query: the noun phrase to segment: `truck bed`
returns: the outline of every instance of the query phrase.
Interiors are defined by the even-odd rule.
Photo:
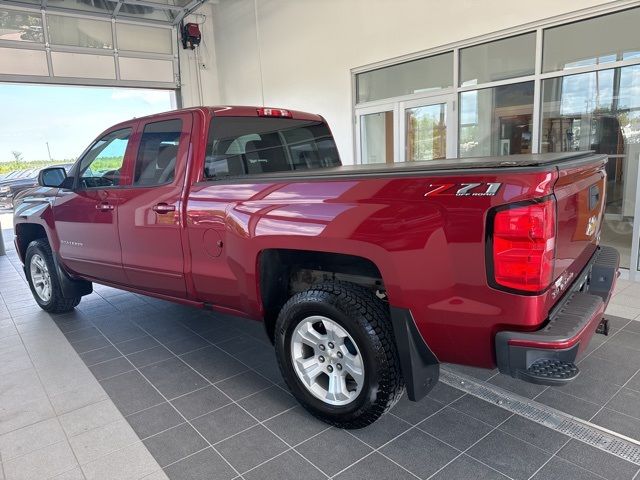
[[[303,179],[315,178],[330,179],[336,177],[385,177],[389,175],[398,176],[408,176],[423,175],[431,173],[443,174],[450,173],[479,172],[483,170],[492,170],[495,174],[495,169],[529,169],[533,170],[568,162],[594,158],[594,154],[590,152],[563,152],[559,153],[525,154],[507,156],[458,158],[398,163],[344,165],[338,167],[271,173],[254,174],[249,177],[225,177],[215,180],[216,183],[231,181],[235,183],[247,181],[251,182],[298,178]]]

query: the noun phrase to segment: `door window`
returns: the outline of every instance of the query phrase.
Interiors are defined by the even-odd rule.
[[[150,123],[145,126],[141,140],[135,167],[134,186],[151,186],[171,183],[174,179],[182,126],[182,119],[173,119],[165,121]]]
[[[83,188],[100,188],[118,186],[120,183],[121,172],[124,161],[125,154],[131,133],[131,128],[127,128],[109,133],[94,143],[90,149],[83,158],[80,165],[80,186]]]

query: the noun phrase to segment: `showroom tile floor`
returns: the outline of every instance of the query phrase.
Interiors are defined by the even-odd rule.
[[[639,467],[440,383],[424,401],[413,403],[404,399],[373,426],[355,432],[329,428],[306,413],[285,389],[270,346],[258,323],[192,309],[100,286],[71,314],[51,316],[37,309],[25,283],[14,251],[0,260],[0,479],[198,479],[398,478],[627,479],[640,479]],[[583,374],[571,385],[558,390],[518,382],[493,371],[459,367],[450,367],[636,439],[640,439],[640,320],[640,285],[621,281],[611,309],[612,333],[607,337],[597,335],[581,363]]]

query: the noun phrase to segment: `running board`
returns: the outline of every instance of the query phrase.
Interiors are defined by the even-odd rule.
[[[530,399],[468,376],[451,371],[448,367],[442,366],[440,373],[440,381],[450,386],[549,428],[620,458],[640,466],[640,442],[555,409]]]

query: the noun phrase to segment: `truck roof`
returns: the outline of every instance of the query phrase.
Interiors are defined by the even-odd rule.
[[[206,106],[192,107],[161,112],[154,114],[133,118],[119,123],[109,128],[109,130],[122,124],[130,123],[133,120],[146,120],[179,112],[200,112],[206,114],[211,114],[218,117],[225,116],[243,116],[258,117],[258,109],[265,108],[271,108],[275,110],[285,110],[291,113],[292,118],[296,119],[316,121],[324,121],[323,117],[317,114],[276,107],[248,106],[226,105],[219,105],[217,106]]]

